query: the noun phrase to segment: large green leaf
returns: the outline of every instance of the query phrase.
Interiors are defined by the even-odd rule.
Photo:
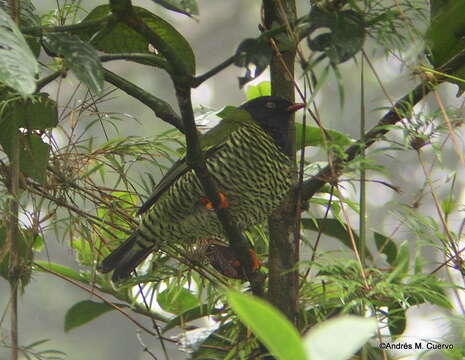
[[[323,52],[333,64],[339,64],[348,60],[357,54],[363,46],[366,34],[365,23],[361,15],[353,10],[333,11],[325,11],[316,6],[312,6],[309,16],[309,21],[311,25],[308,31],[311,34],[320,30],[329,30],[329,32],[324,32],[319,34],[312,39],[309,35],[308,44],[311,50]]]
[[[244,76],[239,78],[239,86],[242,87],[248,82],[259,76],[266,68],[270,63],[273,52],[266,40],[261,38],[255,39],[247,39],[241,42],[235,54],[241,55],[235,62],[236,66],[245,68],[246,72]],[[253,65],[253,70],[250,66]]]
[[[12,266],[11,259],[12,250],[8,251],[0,262],[0,276],[13,283],[18,278],[23,289],[29,282],[31,278],[33,255],[33,251],[32,251],[34,239],[21,231],[18,234],[18,241],[13,245],[17,247],[14,249],[17,257],[15,267]],[[4,249],[7,231],[5,227],[0,227],[0,250]]]
[[[49,152],[50,146],[42,141],[41,137],[39,135],[18,133],[16,129],[4,125],[1,129],[5,132],[0,132],[0,143],[11,160],[12,153],[12,140],[14,136],[17,136],[20,144],[20,169],[22,173],[40,183],[44,183],[46,168],[48,164]]]
[[[32,98],[26,99],[19,98],[7,102],[0,116],[0,143],[7,154],[11,159],[13,144],[17,136],[20,144],[20,170],[27,176],[41,183],[45,182],[45,173],[48,162],[50,146],[44,142],[40,136],[30,131],[31,130],[44,130],[48,128],[56,126],[58,121],[56,103],[48,98],[46,94],[40,94]],[[28,130],[27,132],[19,132],[20,128]]]
[[[305,126],[305,139],[304,141],[305,147],[310,146],[327,148],[329,144],[330,145],[336,145],[342,148],[344,148],[352,144],[354,140],[348,136],[339,132],[333,130],[325,129],[325,135],[319,127]],[[295,123],[296,131],[296,148],[301,150],[302,146],[302,132],[304,129],[303,123]]]
[[[77,37],[67,34],[59,34],[48,34],[43,39],[45,46],[53,53],[64,58],[64,62],[67,67],[71,69],[78,79],[90,89],[99,95],[103,91],[104,81],[103,68],[96,50],[88,43],[83,41]]]
[[[36,13],[35,8],[31,1],[32,0],[22,0],[20,5],[19,22],[20,28],[24,28],[36,26],[40,26],[41,24],[40,17]],[[40,53],[41,46],[40,43],[40,38],[36,36],[25,35],[25,39],[32,51],[37,58]],[[0,0],[0,8],[4,10],[8,13],[10,13],[10,4],[9,0]]]
[[[353,316],[344,316],[332,319],[319,324],[310,330],[304,337],[304,344],[310,360],[346,360],[351,359],[355,352],[373,336],[377,328],[377,324],[376,320]]]
[[[227,294],[229,303],[240,319],[245,324],[250,328],[261,342],[265,345],[272,355],[281,360],[306,360],[307,358],[300,336],[296,329],[285,316],[268,303],[261,299],[252,296],[246,295],[230,290]]]
[[[408,273],[409,267],[409,245],[408,241],[404,241],[400,246],[395,259],[392,264],[394,269],[390,274],[387,279],[388,282],[398,282],[402,280]]]
[[[50,99],[46,93],[41,93],[27,99],[18,99],[15,101],[9,101],[5,110],[5,116],[0,115],[0,126],[5,119],[11,122],[11,119],[15,119],[17,128],[24,128],[30,130],[43,130],[54,127],[58,124],[58,118],[57,105],[55,101]]]
[[[172,283],[168,288],[161,292],[157,296],[157,301],[161,308],[165,311],[175,314],[180,314],[186,311],[195,307],[199,304],[198,298],[192,294],[189,290],[182,287],[179,287]]]
[[[112,310],[116,309],[108,303],[100,302],[96,302],[89,300],[85,300],[77,303],[72,306],[67,312],[65,316],[64,329],[65,332],[68,332],[73,329],[81,326]],[[121,307],[127,307],[127,304],[115,304]]]
[[[397,246],[394,241],[390,238],[377,232],[374,232],[374,239],[378,250],[384,254],[385,254],[387,258],[387,262],[392,265],[394,262],[397,256]]]
[[[388,325],[390,332],[391,336],[394,338],[402,334],[406,327],[407,320],[405,311],[402,306],[399,302],[394,302],[388,306]]]
[[[431,16],[432,20],[426,36],[431,52],[431,62],[437,68],[443,66],[452,61],[460,55],[464,56],[465,50],[465,23],[464,19],[465,9],[465,1],[433,1],[432,6],[432,11]],[[450,80],[460,86],[461,90],[465,89],[465,65],[461,65],[457,70],[452,73],[448,72],[446,67],[445,71],[454,76],[462,79],[462,81],[456,80]]]
[[[39,71],[39,65],[34,55],[28,45],[25,39],[16,25],[8,14],[4,10],[0,8],[0,82],[14,89],[24,96],[32,94],[36,88],[36,76]]]
[[[246,94],[247,100],[251,100],[262,96],[270,96],[271,94],[271,82],[269,81],[263,81],[256,85],[249,85],[247,88]]]
[[[79,31],[78,34],[83,40],[88,41],[99,50],[108,53],[150,53],[149,48],[149,41],[125,24],[117,21],[112,21],[105,26],[89,28],[84,31]],[[176,53],[184,65],[186,73],[193,75],[195,72],[195,59],[194,54],[188,42],[174,27],[164,20],[143,8],[137,7],[133,7],[136,14],[153,31]],[[107,5],[102,5],[93,9],[83,21],[83,22],[101,19],[111,14],[111,8]]]

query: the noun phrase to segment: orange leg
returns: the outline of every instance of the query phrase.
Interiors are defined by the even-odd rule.
[[[255,251],[253,249],[249,249],[249,253],[251,257],[252,263],[251,270],[254,271],[259,270],[262,264],[262,263],[258,258]],[[239,268],[241,265],[238,259],[234,259],[232,263],[232,266],[236,268]]]
[[[262,263],[258,258],[255,251],[253,249],[249,249],[249,253],[251,257],[252,261],[252,269],[250,270],[254,271],[259,270],[262,264]]]
[[[229,203],[225,195],[226,194],[224,194],[220,192],[218,195],[220,201],[219,208],[227,208],[229,205]],[[213,204],[208,197],[204,197],[200,199],[200,202],[204,205],[206,209],[211,210],[215,209],[214,208]]]

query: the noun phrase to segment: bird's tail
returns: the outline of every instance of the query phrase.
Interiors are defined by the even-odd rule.
[[[102,262],[97,269],[102,273],[106,273],[114,270],[112,277],[112,282],[118,282],[129,277],[131,272],[153,251],[153,247],[145,247],[138,239],[138,234],[137,232],[132,235],[117,248],[110,253]]]

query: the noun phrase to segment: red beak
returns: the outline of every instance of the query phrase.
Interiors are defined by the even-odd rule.
[[[303,103],[296,103],[291,105],[287,108],[288,113],[289,112],[292,113],[300,109],[305,107],[305,104]]]

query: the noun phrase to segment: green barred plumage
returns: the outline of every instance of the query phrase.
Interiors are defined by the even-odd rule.
[[[207,167],[218,188],[226,197],[233,220],[240,230],[245,230],[256,224],[263,222],[273,209],[277,207],[289,190],[291,183],[291,161],[283,152],[291,113],[302,106],[277,97],[261,97],[248,102],[229,115],[217,126],[208,132],[201,140],[202,147],[205,153]],[[149,254],[162,246],[165,241],[180,243],[193,242],[198,239],[215,236],[222,236],[222,228],[214,211],[207,209],[199,200],[205,196],[197,177],[183,159],[175,163],[156,188],[153,195],[141,208],[140,212],[143,216],[139,229],[124,243],[110,254],[101,264],[100,271],[107,272],[114,270],[112,280],[117,281],[129,277],[131,271]]]

